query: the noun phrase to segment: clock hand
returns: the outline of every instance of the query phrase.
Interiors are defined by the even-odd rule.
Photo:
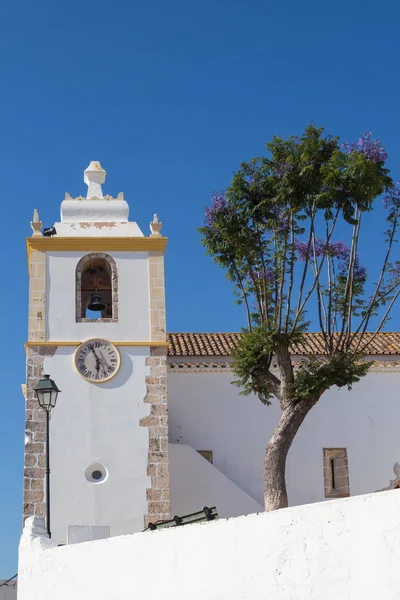
[[[93,345],[91,345],[89,346],[93,353],[95,357],[96,361],[96,365],[100,363],[100,359],[96,353],[94,349]]]
[[[94,349],[93,343],[88,346],[90,348],[94,355],[96,360],[96,364],[95,368],[97,372],[97,374],[99,374],[100,368],[100,360]]]
[[[100,360],[102,364],[104,371],[103,369],[103,374],[106,375],[108,375],[108,365],[106,360],[101,350],[100,351]]]

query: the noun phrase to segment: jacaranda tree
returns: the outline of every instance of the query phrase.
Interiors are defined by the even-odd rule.
[[[293,440],[307,414],[331,385],[349,388],[368,372],[371,365],[365,358],[366,347],[383,327],[399,294],[400,264],[391,257],[399,221],[400,193],[385,166],[387,154],[379,141],[373,140],[369,131],[355,143],[340,144],[340,139],[325,135],[324,129],[309,125],[301,137],[273,138],[266,146],[268,155],[242,164],[225,192],[214,194],[211,205],[205,211],[205,225],[200,229],[205,249],[226,272],[247,315],[247,323],[234,356],[233,370],[243,394],[255,393],[265,405],[276,397],[281,409],[280,421],[266,447],[264,474],[265,510],[286,507],[288,503],[285,480],[286,459]],[[385,251],[380,272],[369,280],[366,268],[361,264],[358,250],[364,214],[372,210],[381,195],[386,213]],[[300,342],[304,333],[317,323],[325,353],[306,357],[297,367],[291,363],[291,345]]]

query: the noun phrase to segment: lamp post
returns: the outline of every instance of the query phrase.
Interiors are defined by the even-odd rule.
[[[50,461],[49,438],[49,417],[51,410],[55,407],[58,394],[60,391],[54,381],[50,377],[49,375],[44,375],[39,381],[37,386],[34,390],[38,400],[39,406],[46,412],[46,524],[49,538],[51,538],[50,521]]]

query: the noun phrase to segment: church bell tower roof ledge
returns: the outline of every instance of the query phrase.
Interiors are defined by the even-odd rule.
[[[53,252],[62,251],[79,251],[96,252],[121,251],[164,252],[166,248],[168,238],[160,236],[154,237],[122,237],[124,236],[105,237],[64,237],[57,235],[53,237],[33,237],[26,238],[28,261],[32,250]]]

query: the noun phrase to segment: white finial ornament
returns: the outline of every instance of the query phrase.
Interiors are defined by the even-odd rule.
[[[91,161],[88,167],[84,172],[84,182],[88,185],[88,189],[86,197],[88,199],[103,199],[103,195],[101,185],[105,182],[106,176],[106,172],[101,166],[100,161]]]
[[[39,221],[39,217],[37,209],[34,209],[33,217],[33,221],[30,223],[33,233],[32,232],[32,237],[38,236],[42,236],[41,227],[42,229],[42,223],[43,222]]]
[[[159,223],[158,214],[154,214],[153,220],[154,221],[150,223],[151,236],[149,237],[156,236],[161,236],[160,232],[162,225],[161,221]]]

